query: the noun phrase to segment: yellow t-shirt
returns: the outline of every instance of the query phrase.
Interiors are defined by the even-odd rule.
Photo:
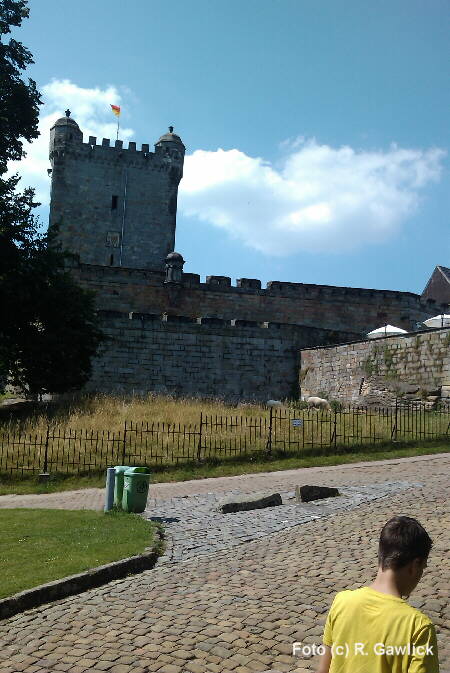
[[[329,673],[439,673],[439,667],[435,629],[430,619],[400,598],[379,592],[368,587],[339,592],[335,597],[326,620],[323,643],[332,648],[332,661]]]

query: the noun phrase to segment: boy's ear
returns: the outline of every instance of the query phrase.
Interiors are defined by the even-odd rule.
[[[412,575],[423,571],[427,564],[427,560],[428,559],[419,557],[414,559],[408,564],[408,568]]]

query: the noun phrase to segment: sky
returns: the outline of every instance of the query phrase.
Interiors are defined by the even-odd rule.
[[[109,104],[122,106],[120,138],[153,145],[172,123],[187,148],[183,178],[179,189],[176,248],[186,258],[185,271],[207,275],[254,278],[296,282],[421,292],[436,265],[450,266],[450,181],[449,168],[450,52],[448,0],[180,0],[102,0],[62,3],[55,0],[30,0],[30,16],[13,35],[30,49],[36,62],[26,73],[35,79],[45,102],[41,109],[40,136],[27,150],[27,157],[10,169],[20,172],[24,185],[36,187],[43,226],[48,222],[49,180],[47,176],[49,127],[69,107],[85,136],[115,138],[115,120]]]

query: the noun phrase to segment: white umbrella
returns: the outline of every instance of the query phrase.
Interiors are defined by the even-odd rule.
[[[441,314],[428,319],[423,322],[428,327],[432,328],[445,327],[450,326],[450,314]]]
[[[387,336],[405,334],[407,334],[407,331],[397,327],[390,325],[386,325],[376,329],[368,333],[367,336],[370,339],[377,338],[381,338]]]

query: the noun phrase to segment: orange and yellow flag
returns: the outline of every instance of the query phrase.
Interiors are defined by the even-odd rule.
[[[118,106],[110,104],[112,111],[117,117],[120,116],[121,110],[120,106]]]

